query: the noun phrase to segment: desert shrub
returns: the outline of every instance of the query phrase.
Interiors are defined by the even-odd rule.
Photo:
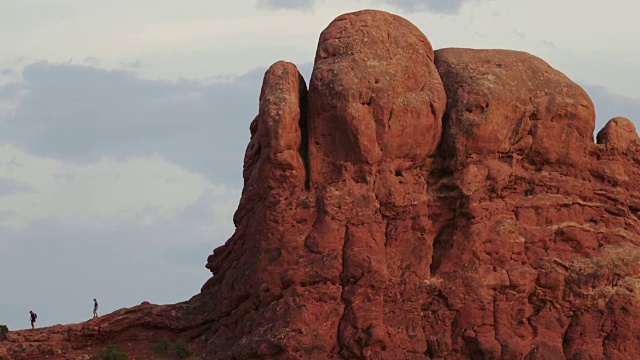
[[[129,359],[128,355],[127,355],[121,351],[119,347],[115,345],[109,345],[98,355],[98,359],[103,360],[129,360]]]
[[[163,339],[153,345],[153,351],[158,355],[165,355],[168,353],[169,349],[169,344],[168,340],[164,339]]]
[[[0,325],[0,339],[6,339],[7,335],[9,331],[8,327],[5,325]]]
[[[190,356],[194,354],[193,353],[185,342],[181,340],[179,340],[175,343],[174,348],[175,354],[178,360],[179,359],[185,359]]]

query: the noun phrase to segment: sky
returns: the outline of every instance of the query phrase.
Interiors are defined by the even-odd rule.
[[[540,0],[534,3],[522,0],[267,0],[227,1],[193,0],[177,1],[159,0],[0,0],[0,45],[0,309],[0,323],[14,330],[29,327],[29,309],[38,313],[38,326],[87,321],[92,315],[92,298],[98,298],[101,314],[147,301],[162,304],[186,300],[197,293],[210,274],[204,266],[208,255],[234,232],[232,220],[242,188],[242,161],[249,138],[249,124],[256,114],[262,77],[267,67],[279,59],[294,62],[308,80],[320,32],[339,14],[369,8],[389,11],[409,19],[425,33],[434,47],[502,48],[526,51],[540,57],[584,87],[596,105],[597,131],[613,116],[624,116],[640,122],[640,26],[636,19],[640,6],[636,0],[593,1],[589,0]]]

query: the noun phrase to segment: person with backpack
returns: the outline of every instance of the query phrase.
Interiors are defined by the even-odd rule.
[[[98,303],[96,299],[95,298],[93,299],[94,303],[94,307],[93,312],[94,318],[98,317],[97,311],[98,309]]]
[[[32,330],[35,329],[35,323],[37,319],[37,314],[35,312],[31,311],[30,312],[30,319]]]

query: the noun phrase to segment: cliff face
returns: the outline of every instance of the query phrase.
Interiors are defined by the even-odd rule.
[[[236,217],[237,233],[208,260],[214,277],[202,290],[218,294],[219,318],[229,321],[224,335],[210,336],[209,345],[234,358],[270,357],[399,359],[454,358],[635,358],[635,322],[624,315],[637,311],[638,232],[637,134],[628,119],[614,119],[598,136],[599,146],[593,143],[595,115],[590,98],[579,86],[538,58],[525,53],[501,50],[442,49],[434,52],[425,36],[405,20],[387,13],[366,11],[338,17],[321,35],[308,94],[293,64],[275,63],[265,75],[259,115],[252,125],[252,138],[245,161],[245,191]]]
[[[278,358],[285,359],[640,359],[640,324],[634,317],[640,309],[640,181],[640,141],[630,120],[613,118],[592,143],[596,113],[587,94],[567,77],[532,55],[508,50],[433,49],[424,34],[404,19],[381,11],[363,11],[338,17],[321,33],[309,90],[293,64],[278,61],[265,73],[259,113],[251,125],[251,140],[244,159],[244,191],[235,217],[236,233],[209,257],[207,266],[214,275],[190,301],[170,307],[134,308],[132,314],[153,310],[154,318],[142,317],[145,331],[171,331],[206,347],[210,359]],[[103,341],[141,326],[132,322],[101,334]],[[0,342],[0,351],[20,359],[14,343]],[[92,344],[99,338],[84,333],[75,343]]]

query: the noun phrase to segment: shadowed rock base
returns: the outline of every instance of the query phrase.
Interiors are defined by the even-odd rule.
[[[209,257],[207,265],[214,275],[191,301],[171,306],[141,306],[100,318],[97,324],[16,333],[0,344],[0,360],[34,359],[54,350],[58,360],[108,342],[148,342],[160,333],[186,338],[215,359],[640,359],[640,323],[635,316],[640,310],[640,180],[639,140],[632,122],[623,118],[612,119],[593,142],[595,111],[587,94],[567,77],[531,54],[504,50],[434,49],[416,26],[397,16],[378,11],[363,11],[338,17],[321,33],[309,90],[293,64],[278,61],[266,72],[260,98],[260,112],[251,125],[251,138],[244,161],[244,191],[235,217],[236,233]]]

